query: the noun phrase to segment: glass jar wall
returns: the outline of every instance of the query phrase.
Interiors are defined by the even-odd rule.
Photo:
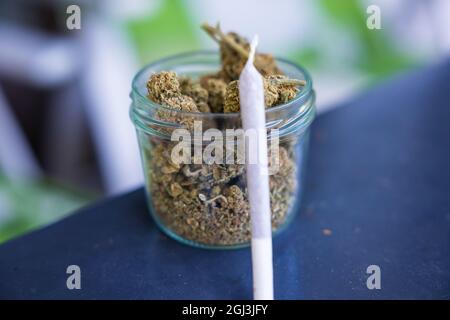
[[[133,81],[131,97],[132,103],[130,114],[136,129],[145,176],[149,210],[157,224],[165,233],[183,243],[206,248],[236,248],[248,245],[251,237],[249,207],[246,191],[245,166],[245,147],[249,138],[241,131],[240,113],[198,113],[178,111],[156,104],[147,98],[146,83],[151,74],[161,71],[174,71],[178,74],[195,78],[220,69],[218,53],[208,52],[195,52],[168,58],[147,66],[138,73]],[[311,80],[307,72],[299,66],[284,60],[277,60],[278,66],[290,78],[305,80],[305,84],[295,98],[289,102],[266,110],[269,151],[269,176],[272,216],[272,228],[275,235],[286,227],[299,209],[305,173],[305,162],[308,145],[309,127],[315,115],[314,96]]]

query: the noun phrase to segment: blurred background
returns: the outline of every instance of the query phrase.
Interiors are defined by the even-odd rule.
[[[311,71],[318,97],[318,112],[324,112],[379,82],[402,72],[444,59],[450,55],[450,1],[446,0],[314,0],[246,0],[106,0],[102,1],[26,0],[0,0],[0,242],[52,222],[101,197],[127,191],[142,184],[142,176],[134,130],[128,116],[130,86],[133,75],[145,64],[165,56],[191,50],[216,48],[215,44],[198,27],[203,22],[214,24],[219,21],[225,31],[235,30],[247,36],[259,33],[261,50],[298,62]],[[377,5],[381,11],[381,30],[369,30],[366,25],[368,5]],[[74,4],[81,9],[81,29],[69,30],[66,24],[68,6]]]

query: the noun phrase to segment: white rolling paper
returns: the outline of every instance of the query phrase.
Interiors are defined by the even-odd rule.
[[[251,49],[248,60],[239,78],[239,97],[243,128],[246,133],[252,130],[257,133],[255,139],[246,143],[246,173],[250,208],[252,240],[251,239],[252,255],[253,288],[255,300],[273,300],[273,273],[272,250],[271,213],[269,187],[267,141],[267,135],[265,127],[265,113],[263,79],[261,75],[254,66],[255,52],[258,39],[256,35],[251,44]],[[256,157],[256,161],[248,161]],[[254,137],[256,135],[248,135]]]

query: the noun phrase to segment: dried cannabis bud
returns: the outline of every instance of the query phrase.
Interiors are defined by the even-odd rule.
[[[182,93],[180,83],[175,72],[162,71],[158,73],[152,74],[147,84],[148,94],[149,99],[155,102],[168,107],[174,110],[190,112],[199,112],[196,104],[193,98]]]
[[[194,99],[190,96],[183,94],[180,82],[175,72],[162,71],[151,75],[147,83],[148,95],[149,99],[175,111],[172,111],[161,109],[156,112],[156,118],[170,122],[179,123],[192,130],[194,123],[194,118],[190,116],[181,115],[177,113],[178,111],[189,112],[200,112],[200,111]],[[167,128],[157,128],[156,130],[170,134],[171,130]],[[194,97],[198,98],[198,90],[196,91],[190,92]],[[183,86],[186,91],[186,85],[183,81]],[[200,102],[200,106],[204,107]]]
[[[299,90],[296,86],[300,85],[304,85],[304,81],[290,79],[283,75],[272,75],[264,77],[264,99],[266,108],[267,108],[291,101],[295,97]],[[239,80],[236,80],[229,83],[226,90],[224,105],[224,112],[240,112],[239,91]]]
[[[147,83],[148,95],[149,99],[157,103],[162,103],[166,99],[173,96],[177,95],[181,93],[180,88],[180,84],[177,77],[176,73],[172,72],[162,71],[162,72],[151,75]]]
[[[170,97],[164,100],[162,104],[167,106],[174,110],[177,110],[187,112],[199,112],[199,111],[195,102],[192,98],[186,95],[184,95],[178,94],[180,95]]]
[[[202,87],[201,83],[195,81],[190,78],[186,77],[179,78],[181,93],[188,96],[192,98],[196,104],[199,111],[202,112],[211,112],[208,102],[209,95],[208,90]]]
[[[283,75],[270,75],[265,78],[265,82],[277,92],[278,98],[274,105],[278,105],[281,104],[286,103],[295,98],[295,97],[299,91],[298,86],[305,86],[306,83],[305,80],[290,79]]]
[[[213,27],[207,24],[203,24],[202,27],[215,41],[219,43],[221,56],[223,76],[227,82],[238,79],[241,72],[247,60],[250,49],[250,45],[247,40],[236,33],[232,32],[225,34],[221,31],[220,26]],[[257,53],[255,59],[255,66],[263,76],[278,74],[282,74],[281,70],[279,69],[273,56],[269,54],[265,54]]]
[[[222,70],[216,73],[202,76],[198,81],[187,77],[178,78],[175,72],[163,71],[152,75],[147,84],[149,100],[168,106],[175,110],[180,110],[192,112],[208,112],[221,113],[236,112],[240,110],[237,78],[246,62],[248,56],[249,44],[244,38],[233,32],[224,35],[218,26],[214,28],[206,24],[202,26],[220,45],[221,50]],[[272,56],[268,54],[258,54],[254,64],[264,76],[265,106],[270,107],[289,102],[296,96],[299,90],[297,86],[305,85],[305,80],[290,79],[281,74]],[[160,118],[167,119],[174,117],[165,114]],[[177,101],[183,104],[177,106]]]
[[[218,113],[222,113],[223,111],[224,99],[227,85],[222,79],[211,77],[206,78],[202,78],[201,81],[203,87],[207,90],[209,95],[208,98],[208,103],[212,112]]]
[[[238,89],[239,84],[239,80],[234,80],[229,83],[226,89],[226,93],[225,94],[223,110],[225,113],[234,112],[239,112],[240,110],[239,87]]]
[[[239,79],[234,81],[230,82],[227,88],[225,96],[224,107],[224,113],[233,112],[240,112],[239,89]],[[278,98],[278,92],[275,86],[264,80],[264,97],[265,107],[268,108],[272,106],[277,102]]]

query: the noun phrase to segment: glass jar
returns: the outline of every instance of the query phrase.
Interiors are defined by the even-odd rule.
[[[180,76],[188,76],[194,78],[217,72],[220,68],[219,53],[201,51],[170,57],[144,67],[134,78],[132,85],[130,116],[136,128],[146,183],[146,190],[149,210],[160,229],[171,237],[183,243],[204,248],[236,248],[248,246],[251,238],[249,207],[246,192],[245,165],[235,158],[244,140],[223,138],[205,139],[204,133],[217,129],[224,133],[231,129],[241,128],[240,113],[199,113],[176,111],[155,103],[147,98],[146,83],[152,73],[163,71],[174,71]],[[270,154],[270,173],[269,177],[272,215],[272,227],[274,235],[282,231],[289,223],[299,210],[305,172],[305,162],[308,145],[309,127],[315,116],[315,97],[310,76],[305,70],[297,65],[282,59],[277,59],[278,66],[290,78],[305,80],[305,84],[295,98],[288,103],[267,109],[266,116]],[[218,143],[222,141],[224,160],[221,164],[204,154],[217,155],[217,151],[206,153],[211,150],[211,139]],[[180,135],[175,133],[181,130],[190,137],[183,142],[192,147],[187,157],[185,152],[180,162]],[[230,158],[227,152],[230,148],[236,151]]]

